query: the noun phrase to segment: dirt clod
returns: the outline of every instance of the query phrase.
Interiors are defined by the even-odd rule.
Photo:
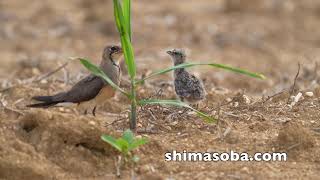
[[[279,134],[276,143],[277,146],[286,150],[307,150],[305,149],[311,148],[315,146],[315,141],[314,137],[311,133],[311,131],[303,127],[301,124],[297,123],[289,122],[290,123],[285,123],[281,129],[279,130]]]

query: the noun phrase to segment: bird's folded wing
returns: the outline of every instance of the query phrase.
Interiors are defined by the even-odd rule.
[[[66,93],[64,98],[66,103],[67,102],[79,103],[81,102],[88,101],[94,98],[98,95],[100,91],[105,85],[104,81],[99,77],[98,76],[90,75],[80,81],[72,87],[72,89]]]

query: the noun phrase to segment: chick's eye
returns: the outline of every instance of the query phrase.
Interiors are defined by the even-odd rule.
[[[116,47],[111,47],[111,51],[116,51]]]

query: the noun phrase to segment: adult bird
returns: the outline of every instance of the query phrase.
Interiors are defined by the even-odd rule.
[[[34,100],[39,101],[39,103],[27,105],[27,107],[34,108],[46,108],[54,106],[58,106],[66,104],[70,104],[85,105],[86,107],[93,106],[92,113],[95,116],[97,106],[103,103],[107,100],[111,98],[115,95],[115,90],[106,82],[101,78],[95,75],[91,74],[81,80],[73,86],[69,91],[61,92],[51,96],[35,96],[31,98]],[[119,63],[123,54],[122,47],[114,45],[105,47],[102,55],[102,59],[99,67],[100,67],[105,74],[116,84],[119,85],[120,83],[121,70],[120,69]]]

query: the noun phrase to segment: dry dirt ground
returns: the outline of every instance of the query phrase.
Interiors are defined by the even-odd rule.
[[[141,159],[135,168],[124,167],[120,173],[123,179],[206,179],[320,179],[320,113],[320,78],[318,68],[320,37],[320,4],[318,0],[153,0],[133,1],[133,16],[134,45],[139,76],[154,70],[170,66],[171,62],[165,52],[166,48],[181,47],[188,49],[190,60],[203,62],[207,61],[229,64],[265,74],[268,78],[263,81],[215,69],[201,67],[189,69],[202,78],[208,92],[207,100],[200,106],[201,110],[219,119],[218,123],[208,124],[193,114],[182,109],[170,107],[150,106],[139,109],[139,136],[146,136],[150,142],[135,152]],[[71,62],[62,70],[46,78],[41,79],[45,74],[52,71],[67,61],[70,56],[90,57],[96,64],[100,59],[102,48],[107,44],[118,43],[118,35],[113,22],[112,0],[44,0],[40,1],[16,0],[1,0],[0,5],[0,101],[0,179],[116,179],[115,160],[117,152],[99,139],[100,135],[107,134],[118,136],[128,127],[127,110],[127,101],[120,95],[99,108],[97,117],[81,115],[82,110],[73,108],[29,109],[24,106],[31,102],[30,97],[34,95],[46,95],[67,89],[87,72],[78,62]],[[288,153],[288,162],[164,162],[164,153],[171,150],[206,151],[222,152],[231,150],[250,153],[283,151]],[[139,97],[175,98],[171,81],[172,77],[168,74],[161,77],[152,79],[139,89]],[[300,92],[304,95],[294,106],[286,105],[291,95],[295,96]],[[298,67],[298,61],[302,64],[293,93],[290,92]],[[304,92],[313,92],[314,96],[308,97]],[[123,85],[127,85],[124,76]]]

